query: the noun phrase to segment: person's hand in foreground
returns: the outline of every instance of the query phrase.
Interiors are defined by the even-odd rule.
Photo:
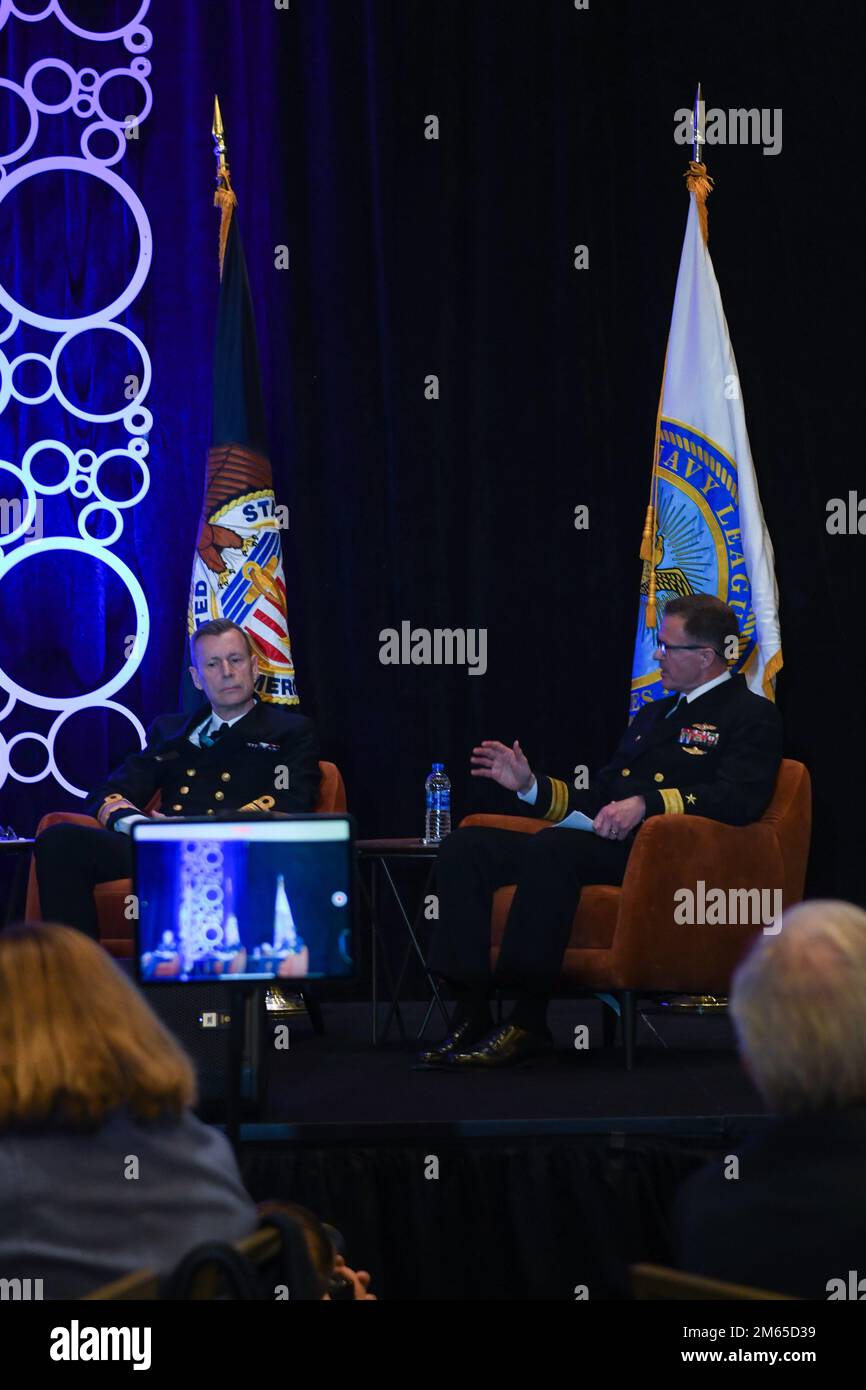
[[[369,1292],[369,1285],[372,1277],[368,1271],[355,1271],[348,1267],[342,1257],[338,1255],[335,1260],[335,1273],[342,1277],[353,1286],[354,1294],[354,1300],[364,1300],[377,1301],[376,1296]]]

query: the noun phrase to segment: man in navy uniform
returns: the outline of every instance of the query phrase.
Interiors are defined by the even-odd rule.
[[[283,707],[262,702],[256,693],[257,659],[244,629],[225,618],[200,625],[192,639],[191,679],[207,699],[193,715],[163,715],[152,724],[144,750],[129,755],[88,797],[83,810],[98,820],[102,829],[66,824],[50,826],[37,837],[34,851],[43,919],[71,925],[96,938],[97,922],[93,891],[96,883],[130,876],[132,864],[130,828],[159,791],[161,810],[150,814],[150,819],[213,816],[229,811],[310,812],[317,802],[320,783],[318,742],[312,721]]]
[[[771,799],[781,759],[781,722],[774,703],[749,691],[744,676],[730,674],[726,653],[739,628],[733,610],[712,595],[696,595],[668,602],[656,651],[663,685],[672,697],[645,705],[634,718],[609,761],[582,791],[557,778],[534,774],[519,745],[487,741],[472,751],[473,775],[493,779],[524,802],[519,812],[550,822],[542,833],[528,834],[488,827],[459,828],[442,843],[438,864],[439,921],[427,965],[453,988],[457,1003],[449,1037],[420,1055],[420,1065],[459,1071],[466,1067],[504,1067],[553,1050],[546,1019],[583,884],[621,884],[633,841],[644,819],[654,815],[696,815],[739,826],[759,819]],[[517,884],[493,980],[489,966],[491,898],[496,887]],[[501,987],[516,1003],[508,1021],[494,1030],[488,1001],[492,986]]]

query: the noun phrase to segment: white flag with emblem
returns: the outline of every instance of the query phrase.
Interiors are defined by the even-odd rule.
[[[652,655],[668,600],[696,593],[713,593],[735,610],[740,626],[739,650],[731,664],[732,673],[743,672],[752,691],[774,699],[774,677],[783,664],[773,550],[762,508],[746,425],[741,384],[707,242],[706,198],[712,186],[703,165],[692,162],[687,179],[690,205],[678,275],[659,406],[651,496],[641,553],[644,560],[632,679],[631,712],[635,713],[646,702],[666,696]]]

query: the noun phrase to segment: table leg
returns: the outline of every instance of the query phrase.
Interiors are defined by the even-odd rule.
[[[397,1001],[411,954],[412,947],[414,948],[432,991],[433,999],[438,1006],[448,1032],[450,1028],[450,1021],[448,1013],[442,1001],[436,982],[428,970],[424,956],[419,943],[414,924],[410,921],[387,864],[383,860],[383,868],[394,898],[397,904],[410,937],[411,943],[407,950],[397,983],[397,987],[393,1003]],[[416,924],[420,919],[420,914],[435,872],[435,860],[430,866],[421,896],[421,900],[416,915]],[[391,1020],[391,1014],[389,1011],[383,1036],[387,1036]]]
[[[387,987],[391,996],[391,1002],[388,1019],[388,1028],[395,1013],[403,1042],[407,1037],[405,1027],[396,993],[386,947],[379,923],[379,884],[378,871],[381,861],[376,858],[371,858],[370,890],[368,891],[360,870],[358,879],[362,896],[366,902],[371,924],[371,962],[372,1032],[373,1045],[378,1046],[380,1039],[378,1027],[378,960],[380,954]],[[380,1037],[383,1042],[387,1036],[386,1030]]]

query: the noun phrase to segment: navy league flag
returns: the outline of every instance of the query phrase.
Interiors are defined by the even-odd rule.
[[[653,655],[668,600],[697,593],[715,594],[736,612],[740,628],[739,650],[731,664],[731,671],[744,674],[751,690],[773,700],[776,676],[782,665],[779,600],[772,546],[761,503],[747,429],[739,375],[709,251],[706,200],[713,184],[703,163],[692,159],[686,179],[689,207],[667,347],[656,429],[650,503],[641,551],[643,568],[631,690],[631,716],[645,703],[666,695]]]
[[[263,701],[289,705],[298,703],[288,624],[281,542],[281,511],[275,503],[267,441],[253,307],[238,220],[235,214],[237,200],[230,183],[218,101],[215,105],[214,129],[219,165],[215,203],[220,209],[220,282],[213,368],[213,416],[203,507],[194,559],[188,611],[188,635],[206,622],[219,617],[230,618],[247,632],[258,658],[257,692]],[[184,707],[191,708],[202,700],[186,674],[184,692]]]

